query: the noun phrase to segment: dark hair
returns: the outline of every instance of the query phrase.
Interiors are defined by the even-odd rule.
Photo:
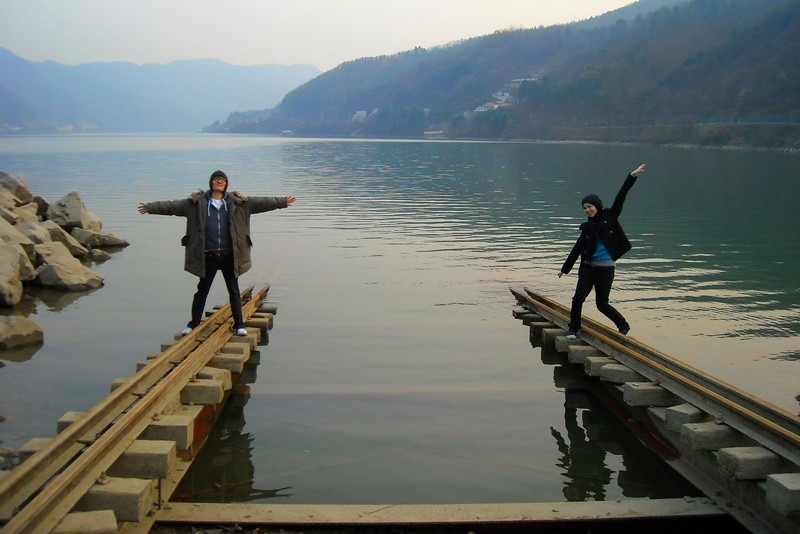
[[[588,203],[594,205],[598,211],[603,211],[603,204],[601,199],[595,194],[589,194],[584,197],[581,202],[581,206]]]
[[[211,175],[209,179],[209,187],[211,190],[212,186],[212,182],[213,182],[215,178],[220,177],[224,179],[226,183],[225,190],[226,191],[227,190],[228,178],[226,174],[226,173],[221,170],[215,170]]]

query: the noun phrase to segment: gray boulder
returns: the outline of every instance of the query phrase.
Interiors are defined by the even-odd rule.
[[[10,192],[4,189],[0,189],[0,207],[3,207],[7,209],[12,209],[24,203]]]
[[[24,221],[15,225],[16,229],[28,238],[32,242],[36,244],[40,244],[53,241],[47,229],[43,228],[40,224],[28,221]]]
[[[32,243],[32,241],[20,231],[16,226],[9,223],[0,217],[0,242],[11,244],[20,243]]]
[[[8,192],[15,197],[22,203],[28,203],[33,200],[33,196],[26,182],[20,176],[14,175],[10,175],[4,172],[0,171],[0,189]]]
[[[112,257],[108,252],[100,249],[96,248],[90,250],[86,256],[86,258],[95,262],[98,263],[106,261]]]
[[[82,245],[74,238],[70,234],[63,230],[60,226],[53,222],[48,220],[41,223],[41,227],[45,229],[49,234],[52,241],[60,242],[65,245],[70,252],[75,257],[83,257],[88,253],[88,249]]]
[[[17,214],[18,218],[18,223],[24,221],[35,223],[37,224],[41,222],[41,220],[38,214],[38,205],[32,202],[17,207],[13,209],[13,212]]]
[[[0,218],[13,225],[17,223],[20,217],[11,209],[1,206],[0,207]]]
[[[72,256],[66,246],[58,241],[34,246],[40,265],[35,271],[36,275],[35,282],[39,285],[53,289],[67,291],[82,291],[97,288],[103,286],[103,277],[82,264]]]
[[[75,228],[80,228],[93,231],[98,232],[102,229],[102,222],[87,210],[78,193],[73,191],[69,193],[61,199],[56,202],[49,205],[47,213],[47,219],[54,222],[66,230],[70,231]]]
[[[33,321],[25,317],[17,316],[0,316],[0,350],[5,350],[38,344],[42,343],[44,337],[42,327]]]
[[[125,239],[112,233],[106,233],[79,228],[73,228],[71,232],[72,237],[76,239],[79,243],[88,248],[101,248],[124,247],[130,245]]]
[[[22,261],[26,263],[29,275],[32,268],[32,266],[25,255],[14,245],[0,244],[0,306],[9,307],[15,306],[22,299],[23,293],[22,281],[20,275]]]

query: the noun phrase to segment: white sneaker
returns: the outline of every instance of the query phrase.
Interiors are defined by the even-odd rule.
[[[187,326],[181,331],[181,335],[184,336],[190,333],[194,329],[191,327]]]
[[[235,335],[238,336],[243,337],[248,335],[246,328],[239,328],[235,330]]]
[[[569,329],[567,334],[566,337],[569,340],[576,340],[578,331],[577,330]]]

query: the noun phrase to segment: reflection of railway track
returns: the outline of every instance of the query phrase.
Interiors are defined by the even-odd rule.
[[[185,469],[175,469],[178,463],[188,464],[204,439],[202,433],[210,428],[217,408],[223,404],[252,349],[271,324],[271,315],[257,313],[269,290],[268,286],[254,294],[252,286],[243,292],[243,314],[248,323],[248,337],[231,337],[232,320],[229,305],[219,308],[191,333],[164,347],[131,377],[117,384],[111,393],[91,409],[79,415],[0,481],[0,513],[6,521],[2,533],[51,532],[69,515],[68,521],[79,521],[81,515],[95,510],[98,502],[116,503],[125,511],[113,510],[113,517],[125,530],[146,532],[151,524],[152,502],[159,508],[177,486],[176,472],[185,473]],[[164,437],[149,437],[172,432],[181,437],[164,449]],[[108,514],[82,517],[92,522],[103,520]],[[103,498],[105,487],[110,495]]]
[[[800,507],[800,418],[708,375],[630,337],[625,336],[591,319],[584,318],[579,340],[567,341],[564,330],[569,322],[569,308],[526,288],[510,288],[522,308],[514,313],[531,324],[531,336],[554,344],[558,351],[567,353],[569,362],[583,365],[587,374],[598,377],[628,405],[644,412],[651,427],[679,451],[679,459],[668,462],[715,501],[725,501],[727,510],[745,526],[753,531],[800,532],[800,522],[793,517]]]

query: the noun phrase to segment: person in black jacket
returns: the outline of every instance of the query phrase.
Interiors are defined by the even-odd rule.
[[[628,175],[617,195],[611,208],[604,208],[601,200],[595,193],[583,197],[581,205],[589,220],[580,225],[581,233],[558,274],[559,278],[570,271],[579,257],[581,258],[576,288],[572,302],[567,338],[576,339],[581,326],[582,308],[585,300],[594,287],[597,309],[613,321],[620,333],[627,334],[631,328],[623,315],[608,303],[615,272],[615,262],[630,249],[631,245],[618,220],[628,193],[641,173],[645,171],[644,163]]]

